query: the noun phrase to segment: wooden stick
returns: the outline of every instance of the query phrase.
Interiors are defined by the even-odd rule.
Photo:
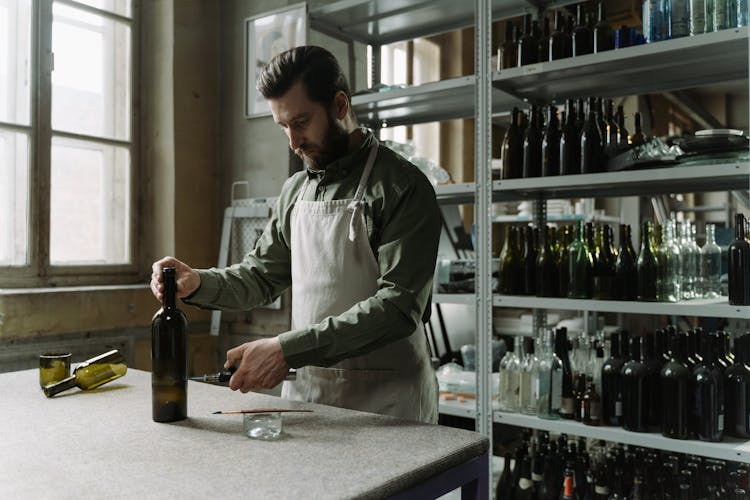
[[[297,409],[254,409],[252,410],[222,410],[213,412],[213,414],[245,414],[268,413],[276,413],[299,412],[313,412],[313,410]]]

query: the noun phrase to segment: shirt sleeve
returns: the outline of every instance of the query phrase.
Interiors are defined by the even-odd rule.
[[[229,311],[242,311],[273,302],[283,291],[291,285],[291,262],[286,225],[291,207],[289,200],[293,198],[289,190],[282,189],[282,193],[279,197],[270,219],[252,251],[244,257],[243,262],[224,268],[214,268],[197,271],[201,279],[201,284],[196,293],[184,300],[185,303],[208,309],[219,309]]]
[[[384,193],[382,219],[377,246],[377,257],[380,273],[377,292],[371,297],[354,305],[341,315],[324,318],[320,323],[280,334],[279,338],[286,361],[295,368],[307,365],[329,366],[343,359],[364,354],[412,334],[422,320],[423,313],[430,303],[433,277],[441,226],[439,210],[433,188],[425,176],[411,164],[399,171],[398,181],[390,182],[386,179],[383,183]]]

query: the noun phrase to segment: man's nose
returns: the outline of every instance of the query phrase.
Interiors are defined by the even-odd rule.
[[[293,129],[289,129],[288,135],[290,148],[293,150],[295,150],[304,143],[303,135],[298,132],[294,131]]]

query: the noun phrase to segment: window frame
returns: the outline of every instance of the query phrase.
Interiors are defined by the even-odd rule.
[[[140,239],[140,213],[143,200],[140,195],[141,162],[139,125],[140,79],[140,0],[132,0],[130,17],[69,0],[32,0],[31,40],[31,99],[30,122],[29,126],[0,122],[0,129],[28,134],[29,143],[28,242],[28,263],[22,266],[0,266],[0,287],[19,288],[115,284],[128,284],[142,280],[144,273],[142,269],[144,250],[138,243]],[[128,148],[130,159],[129,202],[130,211],[129,244],[130,262],[125,264],[93,264],[51,265],[50,260],[50,215],[51,147],[53,139],[58,137],[85,141],[108,146]],[[55,2],[115,21],[129,24],[131,28],[130,67],[130,140],[124,140],[53,130],[51,125],[52,77],[53,60],[52,45],[53,6]]]

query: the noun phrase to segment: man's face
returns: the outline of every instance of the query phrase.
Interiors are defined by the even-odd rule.
[[[303,82],[297,82],[282,97],[269,99],[270,106],[274,120],[279,126],[283,128],[289,140],[290,148],[308,165],[313,169],[320,170],[346,153],[348,146],[348,134],[338,122],[335,111],[327,109],[323,104],[309,100]]]

